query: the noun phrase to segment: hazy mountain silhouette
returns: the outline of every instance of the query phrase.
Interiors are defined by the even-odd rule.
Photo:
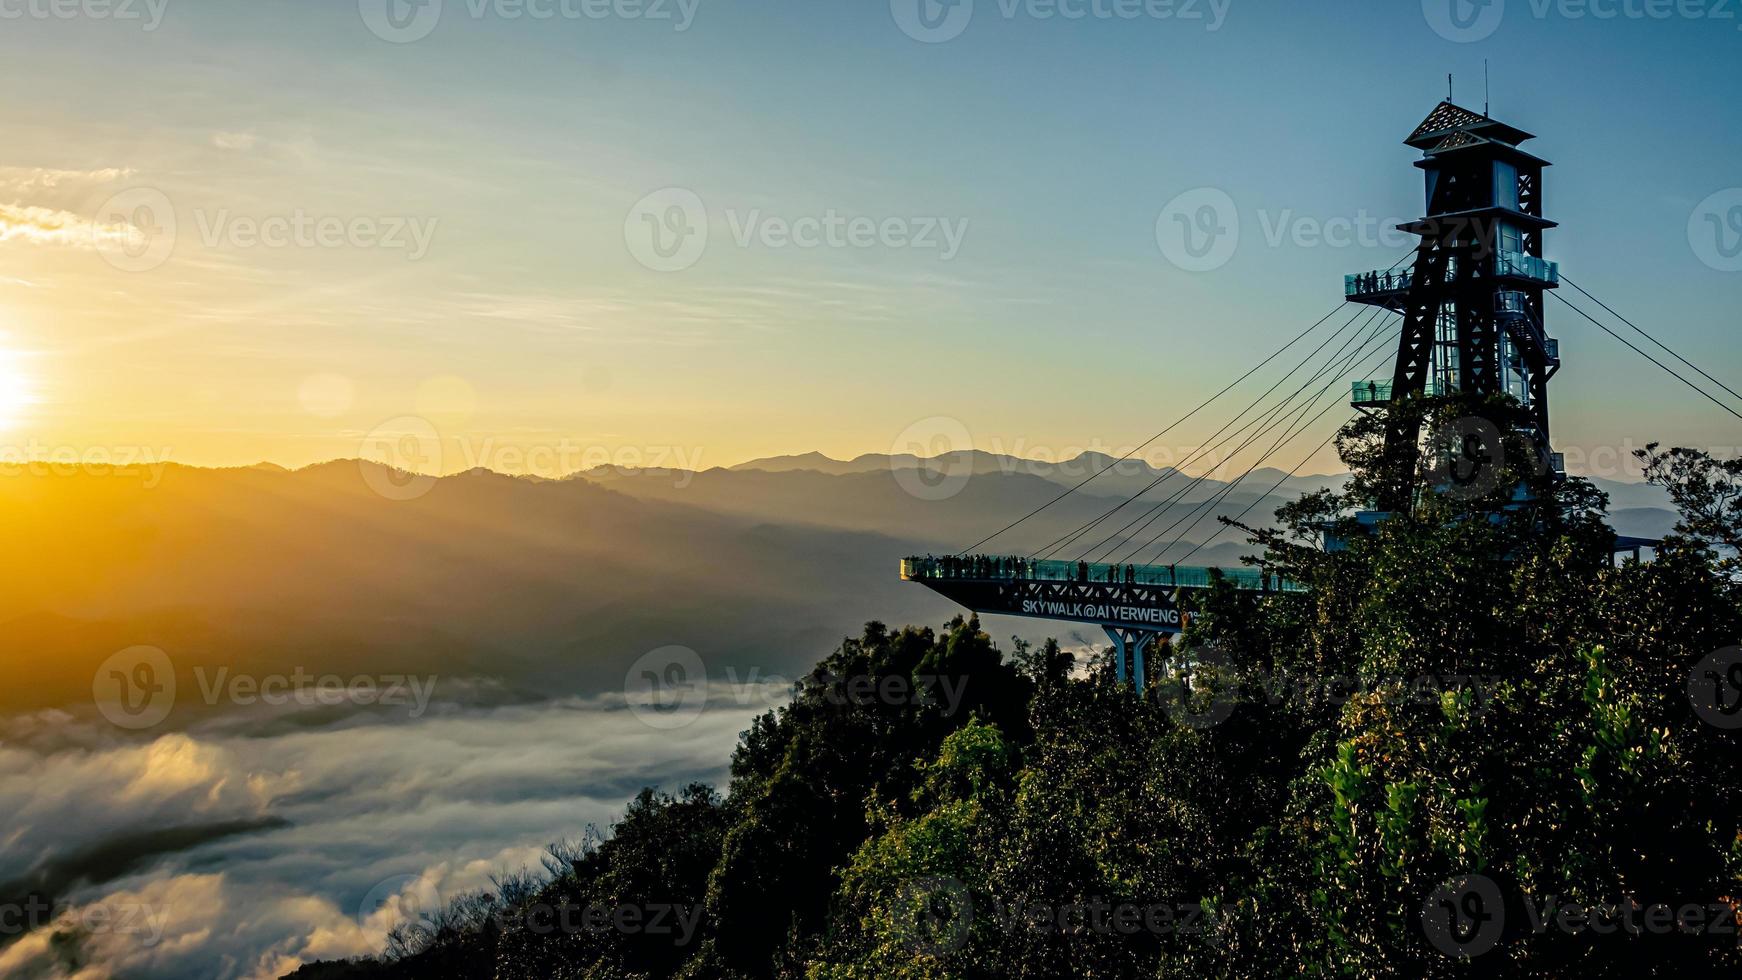
[[[786,673],[872,617],[894,622],[937,621],[954,611],[942,598],[896,579],[896,559],[907,553],[951,553],[1049,501],[1108,459],[1094,456],[1054,465],[973,452],[926,462],[872,455],[842,464],[815,453],[706,472],[594,470],[563,481],[519,478],[478,470],[432,481],[416,499],[390,500],[370,488],[389,485],[390,471],[371,463],[337,461],[293,471],[271,466],[216,469],[169,466],[155,487],[137,473],[19,476],[0,481],[0,546],[7,574],[0,598],[0,665],[24,682],[0,686],[0,712],[89,703],[93,671],[111,653],[139,643],[162,647],[181,670],[229,664],[234,670],[486,675],[536,693],[621,689],[626,668],[648,650],[673,644],[695,648],[710,665]],[[1090,535],[1064,541],[1056,555],[1233,565],[1250,550],[1217,516],[1263,522],[1286,498],[1341,481],[1333,476],[1289,479],[1270,497],[1282,473],[1255,474],[1216,506],[1201,506],[1227,484],[1174,475],[1134,505],[1114,511],[1121,499],[1168,473],[1131,461],[984,550],[1028,553],[1056,543],[1080,523],[1111,513]],[[1616,527],[1624,533],[1661,534],[1672,518],[1649,504],[1657,489],[1605,484],[1617,497]],[[1073,635],[1067,624],[1008,620],[993,627],[1032,636]],[[1150,522],[1151,507],[1190,486],[1178,505]],[[200,711],[198,698],[181,698],[176,710]]]

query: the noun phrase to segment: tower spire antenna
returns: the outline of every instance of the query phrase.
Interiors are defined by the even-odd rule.
[[[1489,64],[1488,59],[1484,58],[1484,118],[1488,118],[1490,110]]]
[[[1455,102],[1453,92],[1453,77],[1452,73],[1448,73],[1447,77],[1448,89],[1447,102]]]

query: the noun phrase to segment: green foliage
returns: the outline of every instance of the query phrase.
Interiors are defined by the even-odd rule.
[[[1704,722],[1689,699],[1690,668],[1742,638],[1742,599],[1721,549],[1735,544],[1734,468],[1683,450],[1648,455],[1648,474],[1669,484],[1684,508],[1684,530],[1646,563],[1613,564],[1602,495],[1581,481],[1552,482],[1530,466],[1530,447],[1510,446],[1504,483],[1480,493],[1425,493],[1418,507],[1358,534],[1348,516],[1377,484],[1378,430],[1366,422],[1346,430],[1342,447],[1357,476],[1350,494],[1317,493],[1284,507],[1277,529],[1253,532],[1261,565],[1311,586],[1307,595],[1262,597],[1222,587],[1197,598],[1188,634],[1154,652],[1157,680],[1144,699],[1116,686],[1105,663],[1080,672],[1057,646],[1017,646],[1008,661],[971,619],[934,632],[869,625],[817,666],[784,709],[756,720],[740,741],[724,800],[695,787],[678,798],[643,793],[608,839],[539,890],[541,898],[687,901],[705,906],[701,936],[685,947],[622,936],[546,939],[459,929],[448,948],[491,942],[497,976],[809,978],[1152,977],[1689,977],[1742,970],[1736,936],[1573,931],[1554,926],[1555,903],[1699,905],[1731,910],[1742,891],[1741,733]],[[1489,950],[1453,957],[1430,943],[1423,917],[1442,885],[1472,874],[1494,883],[1504,925]],[[904,678],[922,692],[965,680],[966,699],[951,713],[937,696],[901,701],[854,698],[843,677]],[[1341,529],[1349,547],[1327,552],[1318,545],[1326,526]],[[1137,929],[1120,929],[1119,908],[1141,912]],[[1424,426],[1444,426],[1425,405]]]

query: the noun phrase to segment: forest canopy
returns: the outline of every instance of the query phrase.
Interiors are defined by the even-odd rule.
[[[1105,653],[1080,664],[1055,644],[998,646],[972,618],[934,629],[869,624],[821,661],[783,708],[755,720],[734,751],[729,787],[641,793],[614,827],[583,847],[555,848],[544,872],[517,876],[404,929],[379,959],[305,966],[298,976],[708,977],[833,979],[1062,976],[1693,977],[1742,969],[1737,903],[1742,891],[1742,752],[1742,591],[1736,582],[1742,467],[1685,449],[1642,451],[1642,472],[1671,491],[1683,520],[1646,560],[1616,559],[1603,496],[1583,480],[1554,478],[1525,450],[1498,453],[1499,477],[1424,492],[1418,506],[1363,530],[1353,526],[1378,464],[1376,429],[1352,424],[1339,445],[1356,476],[1347,493],[1321,492],[1285,506],[1275,530],[1251,531],[1255,563],[1310,587],[1304,595],[1262,596],[1221,587],[1200,598],[1186,633],[1153,654],[1154,676],[1142,696],[1116,682]],[[1345,549],[1322,548],[1327,529],[1347,538]]]

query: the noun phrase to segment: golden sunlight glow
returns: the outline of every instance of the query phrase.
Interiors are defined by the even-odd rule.
[[[0,347],[0,429],[8,429],[20,423],[28,406],[34,402],[31,380],[24,369],[23,358],[16,352]]]

